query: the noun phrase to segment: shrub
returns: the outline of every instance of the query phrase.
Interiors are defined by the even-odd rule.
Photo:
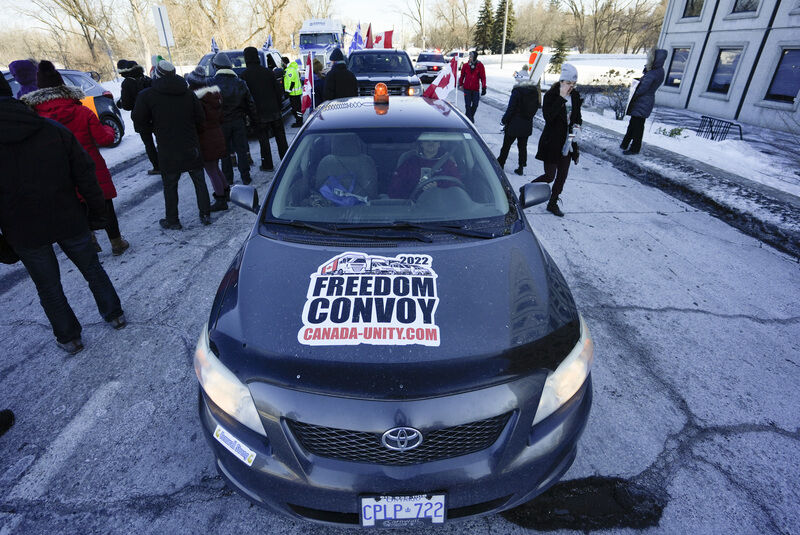
[[[592,80],[592,85],[600,87],[599,94],[602,95],[606,106],[614,111],[616,120],[620,120],[624,119],[630,91],[630,81],[635,71],[629,70],[624,73],[615,69],[611,69],[599,77]],[[593,96],[593,103],[595,99]]]

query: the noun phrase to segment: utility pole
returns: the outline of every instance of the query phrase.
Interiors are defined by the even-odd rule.
[[[420,15],[421,19],[422,46],[423,51],[426,49],[425,30],[425,0],[421,0],[421,11]]]
[[[509,5],[510,0],[505,0],[506,5],[505,6],[504,22],[503,33],[502,45],[501,54],[501,61],[500,65],[502,71],[505,50],[507,29]]]

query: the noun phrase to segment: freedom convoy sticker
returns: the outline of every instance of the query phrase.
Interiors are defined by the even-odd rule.
[[[297,332],[300,344],[319,346],[369,344],[376,345],[409,345],[440,346],[440,331],[435,322],[435,313],[438,305],[437,276],[432,266],[432,258],[428,255],[402,254],[392,258],[356,252],[346,252],[335,257],[319,267],[311,276],[302,315],[303,327]]]

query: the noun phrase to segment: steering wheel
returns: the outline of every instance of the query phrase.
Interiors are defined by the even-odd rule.
[[[422,191],[426,189],[428,185],[435,183],[447,183],[460,188],[466,191],[464,183],[459,179],[455,177],[446,175],[436,175],[420,181],[414,188],[409,195],[409,199],[416,200],[422,192]]]

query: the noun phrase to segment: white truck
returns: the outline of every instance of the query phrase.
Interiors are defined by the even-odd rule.
[[[343,53],[347,53],[344,49],[344,31],[345,27],[338,21],[330,19],[307,19],[302,24],[299,34],[299,49],[301,56],[305,57],[310,52],[314,52],[314,57],[319,59],[323,62],[323,66],[326,70],[331,67],[330,55],[334,48],[341,48]],[[301,72],[304,68],[305,67],[301,67]]]

